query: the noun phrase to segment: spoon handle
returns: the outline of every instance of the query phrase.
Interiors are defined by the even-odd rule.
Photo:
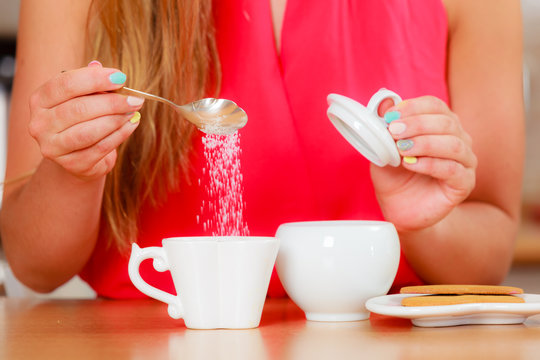
[[[167,99],[151,94],[138,90],[133,89],[126,87],[122,87],[124,88],[119,89],[119,92],[127,93],[133,95],[146,98],[146,99],[158,101],[164,103],[173,107],[178,111],[182,111],[182,108],[178,105],[171,101]]]

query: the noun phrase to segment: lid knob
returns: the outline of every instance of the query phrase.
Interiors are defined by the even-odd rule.
[[[327,98],[329,106],[327,113],[329,119],[346,140],[354,147],[365,157],[373,163],[381,167],[388,165],[396,167],[400,165],[401,161],[396,144],[387,129],[387,125],[382,117],[378,116],[378,109],[380,104],[387,99],[392,99],[396,105],[402,101],[401,97],[392,91],[385,89],[381,89],[371,97],[367,107],[350,98],[336,94],[329,94]]]

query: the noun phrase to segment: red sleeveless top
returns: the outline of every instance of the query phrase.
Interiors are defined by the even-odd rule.
[[[233,100],[248,112],[248,124],[240,131],[242,153],[240,157],[243,177],[245,209],[244,214],[251,235],[273,236],[281,223],[294,221],[355,219],[382,220],[383,216],[377,203],[369,174],[369,163],[336,130],[326,116],[326,96],[330,93],[342,94],[366,104],[372,94],[383,87],[394,90],[404,98],[432,95],[448,101],[446,77],[447,19],[444,7],[440,0],[344,0],[322,1],[288,0],[283,23],[280,54],[276,50],[269,1],[231,0],[214,0],[218,44],[223,74],[221,97]],[[157,208],[145,206],[140,215],[140,247],[159,246],[165,237],[206,235],[203,226],[197,220],[205,190],[198,182],[205,164],[200,135],[195,137],[190,182],[182,178],[179,191],[170,194],[166,202]],[[107,246],[104,238],[100,237],[94,253],[80,275],[100,296],[112,298],[133,298],[146,297],[132,285],[128,275],[129,252],[121,253]],[[174,294],[170,273],[156,273],[149,260],[141,264],[141,274],[149,283]],[[394,287],[422,283],[402,256]],[[269,290],[270,297],[285,294],[274,272]]]

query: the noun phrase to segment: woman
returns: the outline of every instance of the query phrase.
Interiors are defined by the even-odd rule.
[[[127,244],[134,240],[145,246],[158,243],[162,237],[202,234],[196,219],[203,194],[197,183],[202,168],[200,134],[161,106],[113,92],[125,84],[184,103],[216,93],[239,103],[251,118],[242,133],[246,218],[252,235],[272,235],[279,224],[287,221],[329,219],[385,219],[393,223],[399,232],[403,255],[395,286],[417,283],[499,283],[511,264],[513,242],[518,226],[524,137],[521,83],[521,29],[519,1],[459,0],[310,2],[309,7],[299,0],[243,1],[70,1],[30,0],[22,3],[15,79],[10,119],[7,179],[0,222],[4,250],[16,276],[34,290],[48,292],[80,272],[101,297],[140,297],[127,278]],[[325,95],[333,91],[365,102],[381,86],[392,89],[408,100],[399,105],[383,104],[379,110],[392,122],[389,128],[404,158],[400,168],[370,166],[333,128],[325,116]],[[269,294],[283,294],[274,278]],[[157,281],[168,282],[147,271]]]

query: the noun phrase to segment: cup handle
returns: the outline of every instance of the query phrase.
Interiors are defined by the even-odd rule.
[[[131,280],[135,287],[143,293],[153,298],[168,304],[168,313],[171,318],[175,319],[179,319],[183,317],[183,306],[178,296],[175,296],[150,285],[143,280],[139,272],[140,263],[147,259],[153,259],[153,266],[156,271],[163,272],[170,269],[164,249],[160,247],[151,247],[141,248],[135,243],[133,243],[131,255],[129,260],[128,273]]]
[[[383,118],[378,115],[378,109],[380,105],[384,100],[388,99],[392,99],[396,105],[402,101],[402,99],[399,95],[392,91],[387,89],[382,88],[373,95],[368,103],[367,108],[371,110],[379,119],[381,119],[385,126],[389,125],[384,122]]]

